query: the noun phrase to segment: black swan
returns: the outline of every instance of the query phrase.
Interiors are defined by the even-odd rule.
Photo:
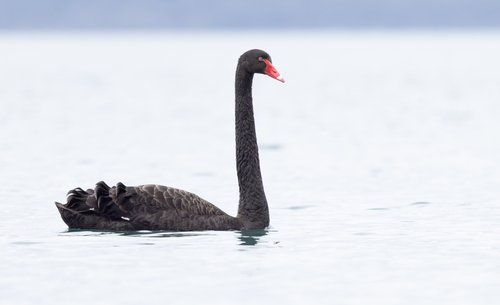
[[[86,191],[80,188],[69,191],[66,204],[55,202],[64,222],[72,229],[90,229],[120,231],[153,230],[191,231],[200,230],[240,230],[263,229],[269,226],[269,210],[264,191],[260,169],[252,100],[252,85],[254,73],[266,74],[284,83],[284,80],[272,65],[270,56],[264,51],[255,49],[245,52],[239,59],[235,75],[236,129],[236,150],[237,172],[239,187],[239,203],[237,217],[232,217],[212,204],[194,194],[182,190],[160,185],[144,185],[128,187],[121,183],[111,188],[103,182],[98,182],[94,190],[90,189]]]

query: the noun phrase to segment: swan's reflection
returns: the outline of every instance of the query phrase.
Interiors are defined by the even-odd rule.
[[[264,229],[259,229],[255,230],[252,230],[236,231],[240,233],[240,237],[239,235],[238,238],[241,242],[240,245],[253,246],[257,244],[262,236],[264,236],[268,234],[268,230]]]
[[[68,229],[67,231],[61,232],[61,236],[67,234],[69,235],[92,236],[115,235],[133,237],[162,238],[190,237],[204,235],[214,235],[213,231],[188,232],[166,231],[150,231],[146,230],[142,231],[109,231],[86,229],[85,230],[79,229]],[[257,244],[262,236],[268,235],[269,229],[257,229],[255,230],[233,231],[238,234],[237,238],[241,241],[240,245],[253,246]]]
[[[137,231],[110,231],[90,229],[72,229],[70,228],[65,231],[61,232],[61,236],[64,234],[78,235],[83,236],[92,236],[113,235],[135,237],[160,238],[179,237],[184,237],[204,235],[208,235],[201,232],[188,232],[168,231],[164,230],[156,231],[143,230]]]

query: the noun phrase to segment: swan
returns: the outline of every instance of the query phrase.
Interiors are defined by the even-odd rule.
[[[82,188],[75,188],[67,193],[67,204],[55,203],[64,222],[72,229],[89,229],[119,231],[156,230],[190,231],[207,230],[241,230],[264,229],[270,225],[269,210],[262,182],[253,110],[252,93],[252,81],[255,73],[266,74],[284,83],[283,78],[274,67],[270,56],[265,51],[254,49],[242,54],[239,58],[236,70],[235,81],[236,164],[239,189],[239,205],[236,217],[230,216],[214,205],[194,194],[186,191],[161,185],[150,184],[137,186],[126,186],[120,182],[112,188],[102,181],[97,183],[94,189],[83,190]]]

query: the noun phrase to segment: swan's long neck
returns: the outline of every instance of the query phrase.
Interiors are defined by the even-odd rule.
[[[236,74],[236,81],[235,85],[236,97],[236,150],[237,172],[240,195],[238,213],[237,217],[243,221],[247,229],[262,228],[269,226],[269,212],[267,202],[264,191],[259,161],[259,157],[256,134],[252,100],[252,88],[253,74],[249,73],[238,66]]]

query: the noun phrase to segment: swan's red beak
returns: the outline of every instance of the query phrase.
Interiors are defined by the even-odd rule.
[[[284,83],[285,81],[284,79],[279,73],[269,60],[265,59],[263,61],[265,62],[267,67],[266,66],[265,74],[266,74]]]

